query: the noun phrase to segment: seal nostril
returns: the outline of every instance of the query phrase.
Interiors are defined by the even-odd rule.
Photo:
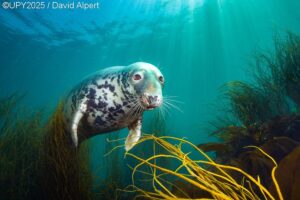
[[[159,99],[157,95],[153,96],[154,95],[150,95],[149,94],[148,99],[149,104],[157,104],[159,101]]]
[[[149,96],[148,99],[150,104],[154,103],[153,102],[153,96]]]

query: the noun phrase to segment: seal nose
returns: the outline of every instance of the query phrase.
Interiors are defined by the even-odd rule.
[[[156,104],[157,100],[158,100],[158,96],[156,95],[149,95],[148,97],[148,101],[150,105],[155,104]]]
[[[144,93],[144,95],[146,99],[147,103],[145,104],[147,104],[147,108],[152,109],[150,108],[154,108],[160,105],[161,103],[161,99],[159,95],[152,94],[146,93]]]

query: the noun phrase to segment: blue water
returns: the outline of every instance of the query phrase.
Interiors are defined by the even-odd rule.
[[[166,81],[164,94],[172,96],[177,100],[183,102],[176,104],[182,112],[172,108],[166,118],[166,134],[185,137],[197,144],[213,140],[207,132],[208,122],[218,114],[217,107],[220,98],[220,89],[222,85],[231,80],[250,80],[249,71],[251,71],[251,55],[258,50],[272,50],[274,34],[289,31],[300,34],[300,2],[296,0],[156,0],[98,0],[100,7],[96,9],[85,10],[75,9],[43,9],[39,10],[19,9],[6,9],[0,8],[0,58],[1,62],[0,79],[1,96],[15,92],[26,92],[26,104],[33,109],[45,106],[50,112],[75,84],[87,75],[106,67],[117,65],[127,65],[137,61],[149,62],[159,67],[165,76]],[[94,138],[94,167],[98,167],[98,158],[102,156],[105,135]],[[142,129],[147,132],[151,131],[153,113],[148,113]],[[125,129],[120,136],[125,137],[127,132]],[[85,2],[98,2],[91,0]]]

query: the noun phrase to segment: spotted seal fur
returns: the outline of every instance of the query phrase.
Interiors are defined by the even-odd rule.
[[[110,67],[100,71],[86,78],[70,92],[66,99],[64,110],[67,126],[74,144],[76,147],[82,141],[95,135],[115,131],[123,128],[128,127],[129,133],[125,142],[125,150],[130,150],[139,139],[141,135],[142,117],[144,111],[152,109],[161,105],[163,100],[162,91],[164,83],[164,77],[158,68],[151,64],[142,62],[138,62],[127,66],[122,66]]]

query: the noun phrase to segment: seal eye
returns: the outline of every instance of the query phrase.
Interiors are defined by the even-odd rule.
[[[164,79],[163,76],[159,76],[158,78],[161,83],[163,84],[164,83]]]
[[[137,81],[142,79],[141,75],[139,74],[135,74],[133,77],[133,79]]]

